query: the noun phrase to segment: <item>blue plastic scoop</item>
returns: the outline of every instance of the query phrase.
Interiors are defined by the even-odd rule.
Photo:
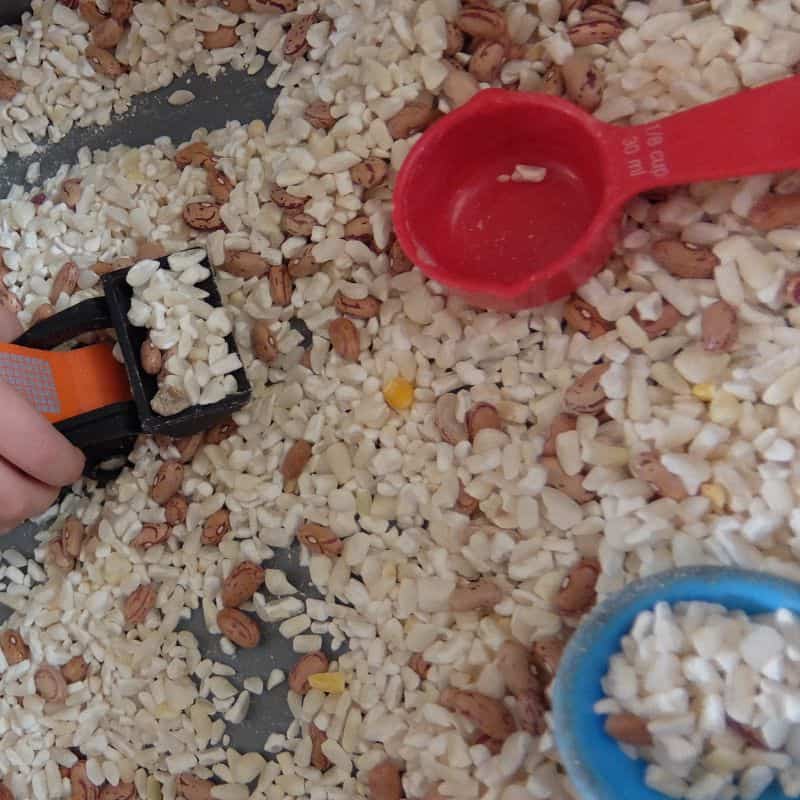
[[[664,572],[633,583],[604,601],[588,615],[570,641],[562,657],[553,689],[553,711],[556,742],[568,775],[582,800],[668,800],[667,796],[646,786],[644,780],[646,762],[630,759],[604,730],[605,717],[594,712],[593,705],[603,697],[601,680],[608,670],[609,658],[621,650],[621,640],[629,631],[637,615],[663,601],[673,604],[682,601],[706,601],[751,614],[769,613],[784,607],[800,616],[800,584],[764,573],[725,567],[689,567]],[[758,800],[789,800],[775,781]]]

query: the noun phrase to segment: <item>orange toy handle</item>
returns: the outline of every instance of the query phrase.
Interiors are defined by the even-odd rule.
[[[133,398],[125,367],[114,358],[111,344],[102,343],[68,351],[41,350],[12,344],[0,343],[0,379],[18,391],[52,423],[60,422],[112,404],[129,401]]]

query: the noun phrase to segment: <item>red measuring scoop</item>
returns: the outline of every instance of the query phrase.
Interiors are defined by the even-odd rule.
[[[403,251],[429,276],[480,307],[515,310],[547,303],[572,292],[603,266],[617,238],[623,205],[634,195],[658,187],[800,168],[800,76],[756,88],[642,126],[624,127],[602,123],[566,100],[540,94],[494,89],[485,90],[432,126],[412,149],[399,173],[394,194],[394,226]],[[546,175],[539,184],[498,180],[512,174],[517,164],[545,167]]]

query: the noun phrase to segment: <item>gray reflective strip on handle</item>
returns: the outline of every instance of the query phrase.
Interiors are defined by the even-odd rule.
[[[0,381],[5,382],[25,397],[28,402],[41,413],[57,414],[62,410],[51,365],[46,360],[12,353],[0,352]]]

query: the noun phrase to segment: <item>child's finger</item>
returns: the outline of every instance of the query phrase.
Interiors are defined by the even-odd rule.
[[[14,340],[22,333],[22,328],[18,321],[15,313],[11,312],[4,308],[0,308],[0,341],[7,342]]]
[[[0,458],[0,533],[8,532],[24,520],[42,513],[57,500],[59,489],[53,486],[48,486],[26,475],[13,465]]]
[[[49,486],[62,486],[70,484],[80,477],[84,464],[84,456],[40,414],[27,403],[23,396],[7,385],[0,382],[0,456],[34,479]]]

